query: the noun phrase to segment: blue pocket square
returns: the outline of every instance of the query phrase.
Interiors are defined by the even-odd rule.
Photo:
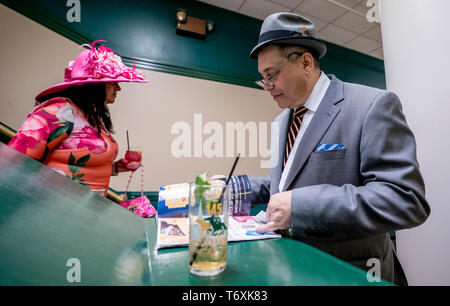
[[[318,143],[316,152],[330,151],[341,150],[345,148],[346,147],[342,144],[319,144]]]

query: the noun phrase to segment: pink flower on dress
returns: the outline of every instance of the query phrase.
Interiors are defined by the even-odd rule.
[[[77,148],[82,148],[86,147],[87,148],[92,152],[98,154],[106,152],[106,144],[101,136],[97,134],[97,131],[91,127],[87,126],[80,131],[80,140]]]
[[[13,137],[9,144],[9,146],[13,147],[14,148],[18,151],[24,154],[26,154],[27,148],[35,148],[39,143],[39,141],[32,137],[27,136],[22,134],[18,134],[18,135]]]
[[[37,114],[31,114],[24,123],[22,127],[22,131],[31,131],[45,129],[48,130],[48,128],[46,129],[47,125],[47,121],[41,116]]]
[[[10,144],[17,150],[25,154],[27,149],[28,148],[33,149],[39,144],[41,139],[47,139],[50,132],[46,120],[37,114],[32,114],[34,115],[30,115],[24,123],[21,129],[21,133],[17,134],[13,139]]]
[[[86,126],[81,129],[80,133],[84,134],[88,137],[92,139],[94,138],[98,138],[97,130],[93,128],[90,126]]]
[[[102,138],[97,134],[97,130],[91,127],[88,121],[79,112],[74,110],[72,106],[68,103],[63,107],[61,108],[56,115],[61,122],[70,121],[74,123],[73,130],[69,137],[62,142],[57,148],[64,149],[80,149],[85,148],[89,149],[93,153],[98,154],[106,152],[106,145]]]
[[[99,154],[106,152],[107,146],[102,137],[98,135],[96,130],[89,126],[84,126],[81,130],[77,131],[73,131],[69,138],[66,139],[60,146],[61,149],[78,149],[85,148],[89,149],[92,153]]]
[[[69,138],[65,139],[62,143],[57,146],[57,149],[61,149],[65,150],[70,149],[75,149],[78,147],[79,139],[80,138],[76,138],[72,136],[74,135],[70,135]]]
[[[66,104],[68,104],[66,100],[62,98],[56,98],[60,99],[48,104],[46,104],[43,107],[47,113],[53,114],[53,119],[55,114]]]

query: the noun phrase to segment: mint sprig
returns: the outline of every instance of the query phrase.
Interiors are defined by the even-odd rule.
[[[206,172],[202,174],[198,174],[195,179],[196,189],[195,187],[194,195],[195,199],[199,204],[200,209],[203,211],[206,207],[206,202],[204,194],[206,190],[210,189],[211,184],[207,179],[208,171],[206,171]]]

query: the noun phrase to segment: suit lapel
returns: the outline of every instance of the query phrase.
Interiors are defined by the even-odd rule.
[[[343,83],[331,75],[331,81],[330,85],[313,118],[303,136],[295,154],[293,162],[282,191],[288,190],[289,186],[300,171],[311,154],[316,149],[317,145],[332,123],[341,109],[335,104],[343,99]],[[286,140],[286,136],[284,136],[284,140]]]
[[[272,170],[272,181],[271,185],[275,193],[279,192],[279,184],[281,179],[283,158],[284,152],[287,136],[287,131],[289,127],[290,119],[293,113],[293,109],[283,111],[279,116],[276,121],[278,124],[278,135],[272,135],[277,137],[272,139],[278,139],[278,148],[275,147],[270,151],[278,153],[272,163],[275,167]]]

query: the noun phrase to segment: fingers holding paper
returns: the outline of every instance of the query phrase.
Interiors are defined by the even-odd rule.
[[[266,210],[267,223],[264,225],[257,228],[256,231],[262,233],[281,229],[283,230],[291,227],[291,205],[292,191],[287,191],[272,195],[268,204],[267,211]]]

